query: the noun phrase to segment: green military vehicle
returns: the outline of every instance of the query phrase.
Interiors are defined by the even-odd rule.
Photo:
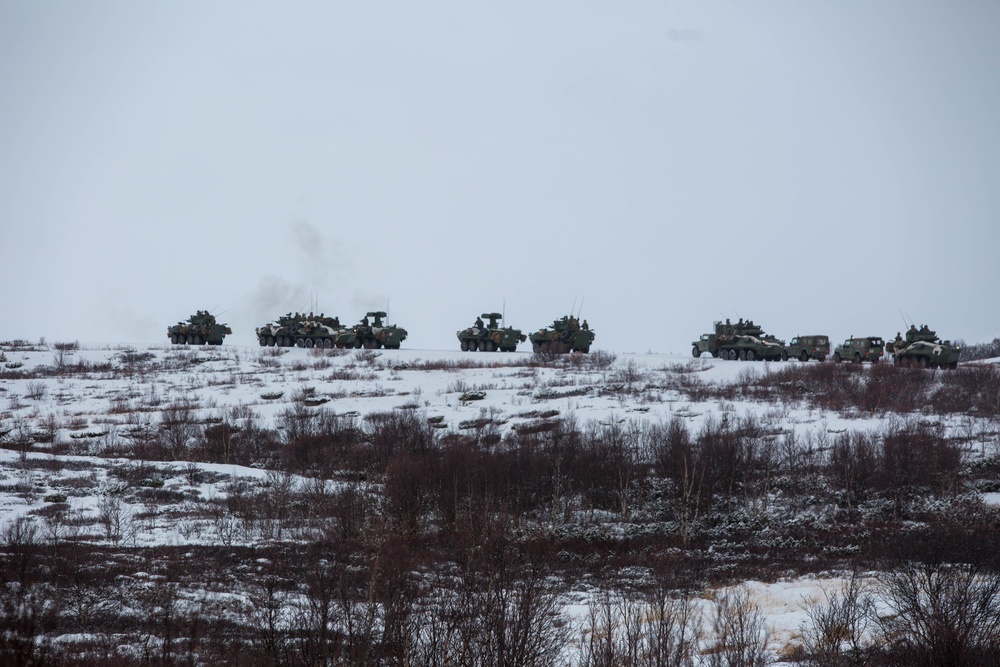
[[[353,343],[355,348],[376,349],[383,347],[387,349],[400,349],[400,343],[406,338],[408,332],[404,328],[393,325],[385,325],[382,320],[388,316],[385,311],[369,311],[359,323],[352,328],[355,336]]]
[[[936,332],[923,325],[919,330],[912,324],[904,340],[898,332],[895,341],[887,343],[887,351],[893,354],[894,364],[904,366],[917,366],[923,368],[933,368],[956,369],[961,353],[961,348],[948,341],[942,341],[936,337]]]
[[[595,336],[595,332],[591,331],[586,320],[581,323],[577,317],[570,315],[554,320],[551,328],[542,328],[529,336],[532,346],[533,352],[561,354],[569,352],[575,352],[588,353]]]
[[[348,347],[353,345],[355,338],[354,332],[341,326],[338,318],[322,315],[316,316],[312,314],[289,313],[274,322],[255,329],[260,346],[316,348]]]
[[[704,353],[708,353],[715,357],[732,360],[780,360],[784,342],[772,336],[764,334],[762,328],[748,319],[745,323],[741,318],[736,324],[719,322],[714,323],[714,333],[703,334],[699,340],[693,343],[692,354],[696,359]]]
[[[868,360],[875,365],[883,355],[885,345],[883,339],[877,336],[863,337],[856,337],[852,336],[841,345],[835,348],[833,358],[838,363],[846,359],[858,364]]]
[[[830,352],[830,348],[829,337],[825,335],[800,335],[791,339],[787,345],[782,349],[781,356],[782,361],[786,361],[790,358],[797,358],[804,363],[812,358],[822,362]]]
[[[509,327],[501,327],[499,322],[502,318],[501,313],[484,313],[478,318],[473,326],[457,332],[457,336],[460,342],[461,351],[493,351],[514,352],[519,342],[524,342],[527,338],[520,330]],[[483,319],[489,320],[484,326]]]
[[[172,344],[190,344],[199,345],[204,344],[221,345],[226,335],[233,332],[228,325],[218,323],[215,316],[208,311],[198,310],[195,315],[190,316],[187,322],[179,322],[175,325],[168,327],[167,334],[168,338]]]

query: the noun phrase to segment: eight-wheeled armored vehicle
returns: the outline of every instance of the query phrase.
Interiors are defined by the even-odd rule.
[[[198,310],[195,315],[190,316],[187,322],[179,322],[175,325],[168,327],[167,334],[168,338],[172,344],[191,344],[198,345],[202,344],[221,345],[226,335],[233,332],[228,325],[218,323],[215,316],[208,311]]]
[[[790,358],[796,358],[803,362],[813,359],[823,361],[830,352],[830,348],[829,337],[825,335],[800,335],[791,339],[789,342],[782,350],[781,356],[782,360],[787,360]]]
[[[528,336],[532,344],[533,353],[545,352],[559,354],[570,352],[588,353],[595,336],[595,332],[591,331],[586,320],[581,323],[577,317],[570,315],[554,320],[551,328],[542,328]]]
[[[406,329],[393,325],[385,325],[382,320],[388,316],[385,311],[369,311],[366,315],[353,329],[355,336],[353,343],[355,348],[377,349],[383,347],[387,349],[400,349],[400,343],[408,336]]]
[[[844,360],[848,360],[859,364],[866,360],[874,364],[882,357],[885,345],[883,339],[877,336],[863,337],[851,337],[834,349],[833,360],[838,363]]]
[[[316,316],[312,314],[289,313],[279,318],[276,323],[270,323],[256,329],[259,346],[295,347],[318,348],[347,347],[354,344],[355,336],[354,332],[341,326],[338,318],[322,315]]]
[[[699,340],[693,343],[692,354],[696,359],[703,353],[709,353],[714,357],[735,360],[776,360],[781,358],[784,343],[773,336],[764,334],[762,328],[748,319],[745,323],[741,318],[737,324],[733,324],[728,320],[724,323],[714,322],[714,333],[703,334]]]
[[[493,312],[494,313],[484,313],[478,318],[473,326],[456,332],[462,351],[493,351],[514,352],[519,342],[524,342],[527,338],[520,330],[509,327],[501,327],[499,322],[502,318],[502,314]],[[484,324],[483,319],[488,320],[488,324]]]
[[[898,332],[894,341],[890,341],[886,347],[888,352],[892,353],[895,365],[910,365],[925,368],[929,367],[951,369],[956,368],[961,354],[961,348],[948,341],[942,341],[937,338],[936,332],[931,330],[925,324],[919,329],[913,325],[907,330],[905,340]]]

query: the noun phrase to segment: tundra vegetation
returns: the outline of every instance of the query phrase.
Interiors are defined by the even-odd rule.
[[[808,363],[757,364],[609,354],[420,357],[371,351],[156,347],[85,350],[77,344],[0,343],[0,663],[63,665],[286,665],[681,666],[1000,665],[1000,507],[992,501],[1000,490],[1000,370],[993,364],[963,364],[955,371]],[[824,582],[813,599],[793,600],[803,613],[794,632],[780,632],[769,619],[762,585],[797,580]],[[717,365],[729,375],[709,377]]]

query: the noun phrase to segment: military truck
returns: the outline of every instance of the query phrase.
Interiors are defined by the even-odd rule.
[[[851,337],[834,349],[833,359],[837,364],[846,359],[858,364],[864,361],[869,361],[874,364],[882,357],[885,345],[883,339],[877,336],[863,337]]]
[[[274,322],[255,329],[259,346],[268,346],[314,348],[348,347],[353,345],[355,338],[354,332],[341,326],[338,317],[327,317],[321,313],[318,317],[312,314],[289,313]]]
[[[355,348],[376,349],[383,347],[387,349],[400,349],[400,343],[406,338],[408,332],[404,328],[393,325],[385,325],[382,320],[388,316],[385,311],[369,311],[359,323],[352,328],[355,335],[353,343]]]
[[[569,352],[575,352],[588,353],[595,336],[595,332],[591,331],[586,320],[581,323],[577,317],[570,315],[554,320],[550,328],[543,327],[529,336],[532,346],[533,352],[561,354]]]
[[[502,318],[502,314],[493,312],[494,313],[484,313],[478,318],[473,326],[456,332],[462,351],[493,351],[514,352],[519,342],[524,342],[527,338],[520,330],[509,327],[501,327],[499,322]],[[488,320],[488,324],[483,324],[483,319]]]
[[[228,325],[218,323],[215,316],[204,310],[198,310],[195,315],[190,316],[186,322],[181,321],[167,329],[167,336],[172,344],[191,344],[198,345],[202,344],[221,345],[226,335],[233,332]]]
[[[923,368],[933,368],[956,369],[961,353],[961,348],[948,341],[942,341],[937,338],[936,332],[931,330],[925,324],[919,329],[912,325],[906,333],[905,341],[898,332],[895,340],[888,343],[886,347],[888,352],[892,353],[895,365],[905,366],[917,366]]]
[[[734,325],[728,320],[724,323],[714,322],[714,333],[703,334],[699,340],[693,343],[692,354],[696,359],[703,353],[709,353],[714,357],[733,360],[780,360],[784,342],[771,335],[766,335],[760,326],[749,320],[745,322],[741,319]]]
[[[790,358],[798,358],[800,361],[805,362],[811,359],[816,359],[822,362],[830,352],[830,348],[829,337],[825,335],[800,335],[791,339],[787,345],[782,349],[781,356],[782,361],[786,361]]]

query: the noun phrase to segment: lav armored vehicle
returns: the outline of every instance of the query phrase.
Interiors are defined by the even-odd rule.
[[[703,353],[709,353],[714,357],[733,360],[779,360],[785,343],[775,337],[764,333],[761,327],[750,320],[744,322],[741,318],[738,323],[733,324],[728,320],[724,323],[714,322],[714,333],[703,334],[699,340],[693,343],[692,354],[696,359]]]
[[[874,364],[882,357],[885,345],[883,339],[877,336],[863,337],[851,337],[834,349],[833,359],[837,364],[846,359],[858,364],[864,361],[869,361]]]
[[[787,345],[782,349],[781,357],[784,362],[791,358],[796,358],[803,362],[809,361],[811,359],[816,359],[822,362],[830,352],[830,348],[829,337],[825,335],[800,335],[791,339]]]
[[[501,327],[498,321],[502,319],[501,313],[484,313],[478,318],[473,326],[456,332],[462,351],[493,351],[514,352],[519,342],[524,342],[527,338],[520,330],[509,327]],[[488,324],[483,324],[483,319],[488,320]]]
[[[369,311],[363,319],[352,328],[355,335],[353,343],[355,348],[377,349],[383,347],[387,349],[400,349],[400,343],[406,338],[408,332],[404,328],[393,325],[385,325],[382,320],[388,316],[385,311]]]
[[[570,352],[588,353],[595,336],[595,332],[591,331],[585,319],[581,324],[577,317],[570,315],[554,320],[551,328],[543,328],[534,333],[530,334],[529,338],[532,344],[532,348],[535,353],[545,352],[559,354]]]
[[[936,337],[936,333],[924,325],[919,329],[912,325],[906,333],[905,341],[897,332],[896,339],[887,344],[887,351],[893,354],[894,364],[899,365],[910,365],[926,368],[931,367],[935,368],[956,369],[962,349],[948,341],[942,341]]]
[[[187,322],[179,322],[175,325],[168,327],[167,334],[168,338],[172,344],[191,344],[198,345],[202,344],[221,345],[226,335],[233,332],[228,325],[218,323],[215,316],[208,311],[198,310],[195,315],[190,316]]]
[[[289,313],[279,318],[276,323],[270,323],[256,329],[259,346],[265,346],[319,348],[346,347],[353,345],[355,338],[354,332],[341,326],[338,317],[325,317],[322,313],[318,317],[311,314]]]

